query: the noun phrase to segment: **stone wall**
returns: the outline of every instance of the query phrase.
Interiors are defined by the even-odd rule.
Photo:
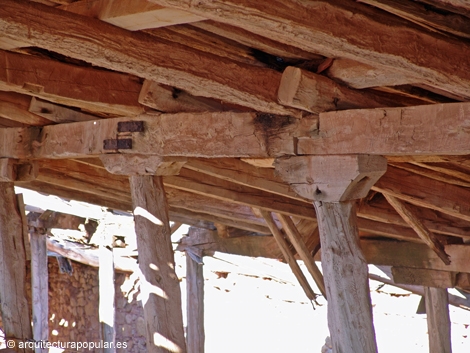
[[[88,342],[100,342],[99,304],[98,269],[78,263],[73,262],[73,275],[60,273],[56,258],[50,257],[48,262],[49,274],[49,341],[54,342],[69,342],[73,341]],[[135,286],[135,279],[126,274],[116,273],[115,279],[116,331],[116,342],[126,343],[127,349],[118,349],[116,353],[133,352],[137,353],[145,350],[145,327],[141,303],[138,299],[139,290]],[[28,267],[27,276],[27,296],[31,306],[31,289],[30,272]],[[90,352],[90,350],[82,349],[77,352]]]

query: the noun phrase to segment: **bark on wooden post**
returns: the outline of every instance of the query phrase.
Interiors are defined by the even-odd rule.
[[[107,343],[106,348],[103,348],[103,353],[116,353],[115,344],[115,306],[114,265],[114,261],[112,245],[112,234],[102,234],[101,239],[99,259],[99,315],[102,339]]]
[[[204,282],[202,256],[202,251],[198,252],[196,248],[186,248],[186,279],[187,301],[187,331],[186,335],[187,349],[187,353],[204,353],[205,336],[204,321]]]
[[[448,306],[449,305],[447,289],[430,287],[424,287],[425,291],[425,299],[429,341],[429,353],[452,353],[451,344],[451,327]]]
[[[0,294],[2,318],[4,331],[7,341],[11,339],[19,339],[21,342],[32,338],[31,318],[25,294],[26,270],[25,249],[21,216],[19,212],[13,182],[0,182]],[[17,350],[20,352],[32,352],[29,350]],[[18,346],[19,341],[15,341],[16,346]]]
[[[333,351],[337,353],[350,352],[377,353],[377,348],[372,317],[372,310],[369,291],[367,263],[360,247],[356,220],[355,199],[365,197],[370,188],[386,170],[386,160],[379,156],[359,155],[361,156],[309,156],[280,159],[276,160],[276,168],[284,180],[290,183],[297,193],[314,201],[322,246],[322,265],[328,300],[328,322],[333,345]]]

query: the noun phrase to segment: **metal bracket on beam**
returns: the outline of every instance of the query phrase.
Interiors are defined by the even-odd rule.
[[[124,139],[107,139],[103,141],[103,149],[106,150],[111,150],[128,149],[132,149],[132,139],[128,138]]]

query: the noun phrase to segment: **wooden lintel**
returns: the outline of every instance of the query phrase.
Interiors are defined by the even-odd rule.
[[[26,41],[33,45],[113,70],[123,72],[182,89],[194,95],[213,98],[272,114],[301,116],[300,111],[280,105],[277,101],[277,89],[282,75],[274,70],[240,63],[165,41],[160,41],[152,35],[138,31],[130,32],[96,19],[75,15],[62,10],[23,0],[3,0],[0,12],[1,23],[0,30],[7,38]],[[187,61],[192,61],[191,72],[187,71]],[[257,77],[263,77],[262,83]],[[121,43],[128,43],[125,48]]]
[[[456,286],[457,282],[457,273],[455,272],[424,269],[393,266],[392,268],[393,282],[400,284],[418,285],[438,288],[452,288]]]
[[[98,112],[121,116],[132,116],[144,112],[143,108],[137,101],[142,86],[137,78],[129,75],[86,67],[75,66],[48,59],[4,51],[0,51],[0,91],[11,91],[29,95],[56,103]]]
[[[294,154],[294,137],[308,129],[296,118],[259,113],[240,113],[224,112],[215,113],[145,114],[131,118],[118,118],[62,124],[44,127],[40,132],[33,128],[16,128],[0,129],[0,157],[26,158],[24,156],[40,159],[84,158],[112,152],[105,149],[104,141],[116,139],[118,122],[143,121],[145,131],[121,137],[133,140],[129,149],[119,149],[120,153],[168,156],[197,157],[254,157],[261,158],[273,156]],[[312,119],[310,128],[314,131],[317,122]]]
[[[131,4],[125,0],[88,0],[84,1],[80,1],[59,7],[64,10],[82,15],[99,18],[104,21],[125,29],[133,31],[139,30],[199,21],[205,19],[187,12],[170,8],[166,8],[149,2],[145,0],[133,0]]]
[[[448,103],[399,108],[363,109],[337,112],[320,113],[320,130],[318,136],[313,138],[303,138],[297,143],[298,154],[356,154],[401,155],[457,155],[470,154],[468,121],[470,114],[470,103]]]
[[[288,7],[283,3],[277,3],[267,7],[259,2],[238,0],[228,3],[221,0],[203,4],[185,0],[150,0],[163,6],[183,9],[203,17],[242,28],[251,32],[315,53],[319,52],[328,57],[341,57],[359,61],[371,65],[376,64],[427,82],[431,85],[466,96],[470,96],[468,55],[470,51],[470,46],[464,45],[458,40],[415,27],[410,28],[409,22],[388,13],[354,2],[326,1],[304,2],[290,1]],[[454,58],[452,65],[442,66],[442,62],[448,62],[449,55]],[[358,31],[357,28],[367,28],[371,31]],[[405,42],[414,45],[403,46]]]

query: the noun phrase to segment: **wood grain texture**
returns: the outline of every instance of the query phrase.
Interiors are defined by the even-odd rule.
[[[451,342],[451,325],[449,316],[448,303],[449,305],[447,289],[427,287],[425,287],[425,299],[426,309],[428,328],[428,332],[430,353],[452,353]]]
[[[411,268],[395,266],[391,268],[394,282],[401,284],[418,285],[439,288],[452,288],[456,286],[457,282],[457,273],[455,272],[434,270],[427,269]]]
[[[461,155],[470,153],[467,142],[470,134],[468,127],[470,123],[470,103],[448,103],[410,107],[363,110],[352,110],[348,111],[321,113],[319,123],[320,129],[318,137],[300,140],[298,144],[298,154],[343,154],[360,153],[386,155]]]
[[[373,323],[368,276],[367,262],[360,247],[356,222],[355,201],[331,203],[327,202],[315,201],[314,205],[317,213],[322,249],[322,265],[328,300],[328,324],[335,352],[354,352],[377,353],[377,348]]]
[[[286,108],[277,103],[277,89],[282,74],[270,69],[254,67],[221,58],[166,41],[158,41],[155,37],[145,33],[124,30],[98,20],[74,15],[60,10],[26,1],[17,1],[5,0],[0,11],[0,30],[5,33],[7,38],[26,41],[32,44],[67,56],[86,61],[98,66],[135,75],[164,84],[180,88],[194,95],[214,98],[273,114],[301,115],[293,109]]]
[[[416,27],[410,27],[410,23],[391,14],[378,11],[365,5],[342,1],[308,1],[292,0],[287,3],[283,1],[272,1],[268,4],[253,0],[226,0],[193,2],[189,0],[152,0],[152,2],[165,6],[182,9],[216,21],[236,26],[252,32],[294,46],[330,57],[341,57],[355,60],[372,65],[377,64],[419,79],[442,89],[469,97],[470,93],[468,82],[470,75],[468,58],[470,51],[470,45],[463,46],[460,41]],[[453,57],[452,64],[447,58]]]
[[[186,353],[186,348],[183,327],[181,303],[181,295],[178,278],[175,272],[174,257],[170,237],[171,233],[168,214],[168,207],[161,177],[143,176],[131,176],[129,179],[132,198],[139,256],[139,266],[142,274],[141,281],[141,289],[147,335],[147,348],[149,352],[162,353]]]
[[[30,311],[26,297],[26,291],[25,287],[26,277],[26,260],[22,221],[19,211],[14,189],[13,183],[7,182],[0,182],[0,282],[1,312],[2,316],[3,330],[6,338],[14,338],[24,341],[32,338],[32,333]],[[33,352],[30,350],[19,350],[19,352]]]

